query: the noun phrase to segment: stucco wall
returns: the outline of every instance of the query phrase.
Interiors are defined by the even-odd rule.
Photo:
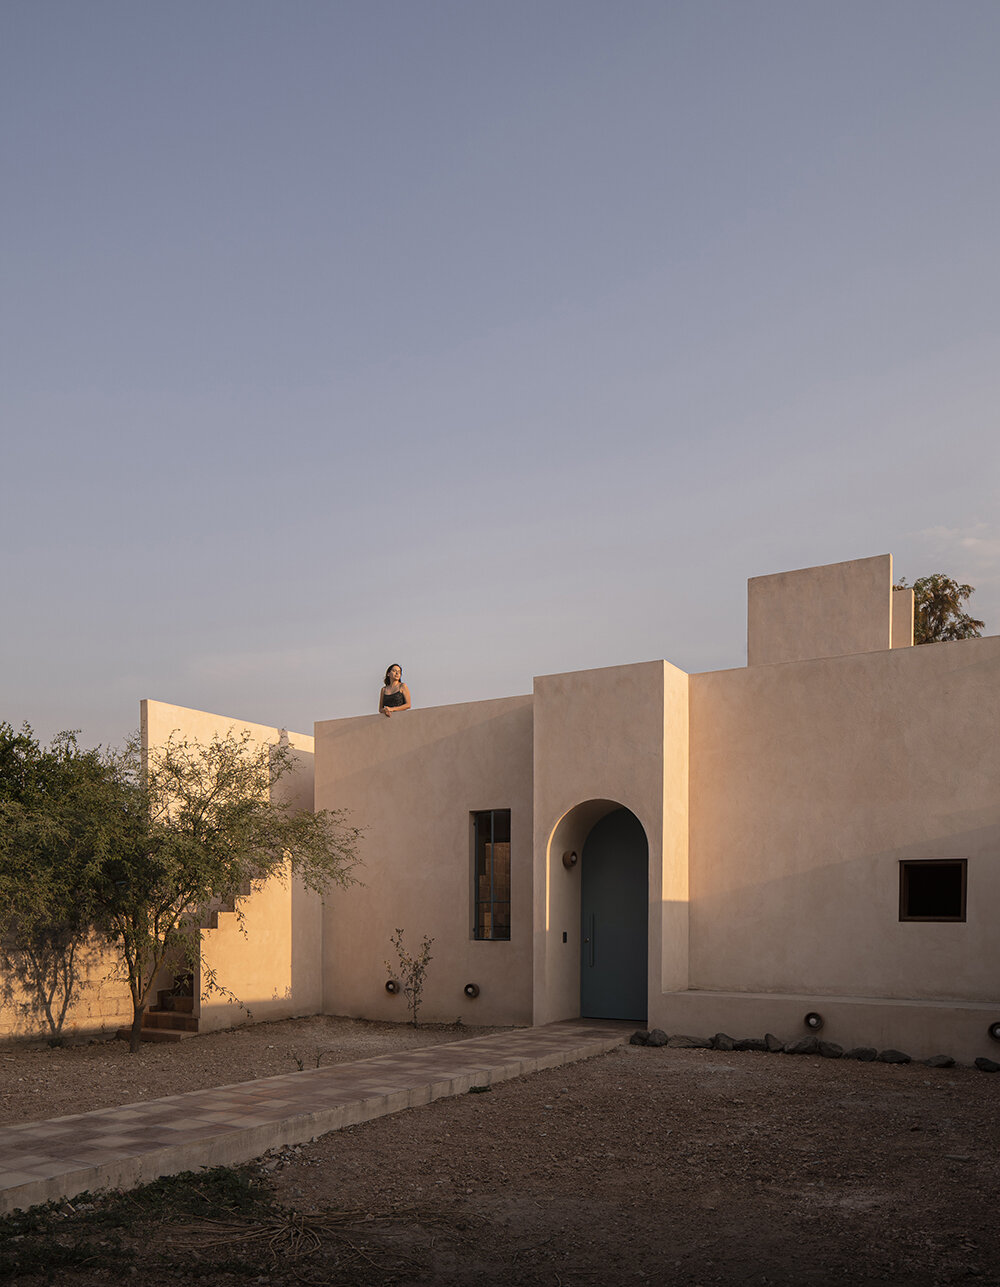
[[[915,596],[912,587],[903,589],[893,589],[891,601],[891,648],[912,647],[914,642]]]
[[[731,992],[993,1003],[1000,1001],[1000,938],[994,928],[1000,894],[1000,638],[991,638],[691,676],[691,988]],[[899,923],[898,912],[900,859],[968,857],[967,923]],[[975,1019],[978,1053],[991,1053],[980,1015]]]
[[[651,872],[650,909],[659,908],[661,956],[659,978],[651,978],[650,997],[660,989],[669,990],[686,988],[689,984],[690,817],[689,750],[690,703],[688,674],[664,662],[662,867],[661,872]]]
[[[888,649],[891,644],[892,596],[892,556],[884,555],[752,578],[748,582],[748,666],[754,666]]]
[[[247,1009],[255,1021],[319,1012],[322,1008],[321,944],[322,925],[322,901],[293,877],[284,881],[273,879],[238,902],[243,919],[242,931],[234,912],[220,911],[217,928],[205,928],[202,933],[202,963],[215,971],[220,990],[195,999],[200,1031],[210,1031],[247,1021]],[[281,799],[299,809],[313,808],[313,737],[212,713],[149,700],[142,702],[142,733],[144,746],[163,745],[174,732],[190,740],[207,744],[213,736],[248,730],[257,745],[274,745],[286,738],[293,750],[295,767],[278,786]],[[228,998],[234,995],[245,1009]]]
[[[664,974],[674,988],[686,983],[687,676],[663,661],[535,678],[535,840],[537,883],[535,905],[535,1022],[543,1023],[580,1014],[580,866],[568,871],[561,862],[564,850],[581,852],[588,833],[600,816],[621,805],[631,810],[643,825],[649,845],[650,895],[649,932],[650,994],[662,988]]]
[[[316,807],[349,809],[353,823],[366,828],[362,849],[365,866],[358,872],[364,884],[328,897],[324,917],[324,1011],[391,1021],[407,1019],[406,1001],[385,993],[386,960],[396,961],[389,937],[401,927],[409,950],[415,952],[425,934],[434,938],[421,1015],[426,1021],[523,1024],[531,1022],[532,864],[532,697],[522,697],[407,711],[388,718],[377,715],[316,723]],[[477,941],[472,938],[471,814],[478,810],[511,809],[511,941]],[[481,994],[471,1001],[462,991],[466,983],[477,983]]]

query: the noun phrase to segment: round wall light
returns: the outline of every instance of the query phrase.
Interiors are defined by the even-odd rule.
[[[392,996],[398,994],[400,990],[400,986],[399,982],[393,979],[388,979],[385,984],[385,991]]]
[[[474,983],[467,983],[463,990],[466,997],[473,998],[479,997],[480,989],[478,985]]]
[[[576,866],[578,862],[578,854],[574,851],[565,851],[562,856],[562,861],[565,868],[569,871]]]
[[[809,1029],[813,1031],[817,1031],[823,1028],[824,1024],[824,1020],[820,1014],[816,1012],[808,1012],[804,1017],[804,1025]]]
[[[988,1026],[988,1034],[992,1039],[1000,1041],[1000,1022],[994,1022]]]

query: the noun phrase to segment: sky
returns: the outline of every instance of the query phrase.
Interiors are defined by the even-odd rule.
[[[452,0],[86,0],[0,1],[0,720],[30,723],[42,739],[74,727],[85,744],[116,744],[136,728],[144,696],[310,733],[313,721],[374,711],[385,667],[400,661],[417,707],[530,692],[533,675],[664,658],[690,672],[745,665],[747,577],[888,552],[908,580],[939,570],[977,587],[969,608],[1000,634],[1000,7],[995,0]]]

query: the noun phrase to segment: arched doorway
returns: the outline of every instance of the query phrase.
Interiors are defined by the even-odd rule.
[[[580,1012],[583,1017],[624,1019],[645,1021],[647,1010],[648,946],[648,841],[640,820],[629,809],[618,807],[598,820],[588,834],[581,853],[581,925]]]

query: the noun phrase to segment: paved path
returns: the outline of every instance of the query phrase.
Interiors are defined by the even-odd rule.
[[[468,1091],[470,1086],[489,1084],[603,1053],[619,1045],[635,1025],[604,1021],[577,1020],[496,1034],[283,1075],[43,1121],[0,1128],[0,1214],[92,1190],[133,1187],[179,1171],[244,1162],[278,1146],[299,1143],[339,1128]]]

